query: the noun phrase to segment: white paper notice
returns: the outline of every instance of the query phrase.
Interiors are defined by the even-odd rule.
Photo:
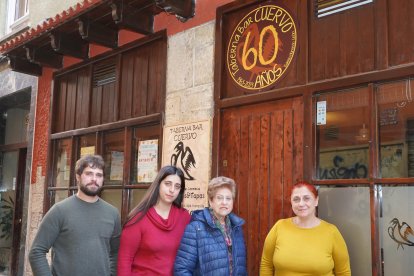
[[[317,103],[317,125],[326,125],[326,101],[320,101],[318,102]]]

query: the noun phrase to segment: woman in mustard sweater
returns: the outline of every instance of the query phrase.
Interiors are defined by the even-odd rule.
[[[338,276],[351,275],[349,257],[345,241],[336,226],[320,219],[316,217],[315,211],[318,204],[318,192],[314,186],[305,182],[299,182],[293,186],[291,193],[291,199],[292,209],[296,216],[290,218],[278,220],[268,234],[264,244],[261,262],[260,271],[260,276],[282,276],[287,275],[291,276],[298,275]]]

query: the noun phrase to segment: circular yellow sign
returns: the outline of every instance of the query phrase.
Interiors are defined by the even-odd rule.
[[[297,36],[296,25],[291,15],[283,7],[272,5],[267,5],[258,7],[251,11],[238,23],[233,32],[228,44],[226,57],[227,61],[227,67],[230,75],[237,85],[243,88],[251,90],[260,90],[269,86],[277,82],[289,66],[295,54],[297,41]]]

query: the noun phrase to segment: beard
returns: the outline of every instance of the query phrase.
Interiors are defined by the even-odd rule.
[[[103,188],[102,186],[100,187],[95,184],[90,183],[85,185],[81,184],[79,186],[80,190],[85,194],[88,196],[99,196]],[[98,188],[95,190],[93,190],[88,187],[94,185]]]

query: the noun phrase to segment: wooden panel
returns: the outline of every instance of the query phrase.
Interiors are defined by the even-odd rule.
[[[129,51],[122,56],[120,94],[120,120],[162,112],[161,111],[165,96],[166,60],[166,44],[164,40],[157,40],[133,50]]]
[[[164,107],[160,105],[162,105],[165,93],[165,86],[166,70],[167,66],[166,61],[166,41],[159,41],[150,48],[149,55],[149,78],[148,85],[147,108],[147,115],[160,112]]]
[[[412,19],[412,16],[414,12],[414,0],[400,0],[398,1],[387,1],[388,5],[388,23],[389,39],[388,43],[389,51],[389,62],[390,66],[398,65],[414,61],[414,38],[412,34],[414,31],[414,23]]]
[[[269,230],[278,219],[292,215],[291,211],[289,195],[292,184],[303,177],[303,144],[303,103],[302,98],[292,98],[279,101],[229,109],[223,111],[221,121],[222,128],[220,137],[219,175],[224,175],[234,178],[238,186],[238,196],[235,205],[235,212],[247,221],[244,230],[247,245],[248,259],[248,269],[250,275],[258,275],[261,255],[263,244]]]
[[[98,86],[99,87],[95,87],[92,89],[91,106],[91,113],[90,126],[102,124],[101,123],[102,103],[102,87]]]
[[[133,94],[134,78],[134,59],[136,52],[131,50],[130,52],[126,53],[122,56],[121,77],[121,86],[119,94],[120,104],[119,112],[120,110],[119,118],[122,120],[126,119],[131,118],[132,114],[131,110],[133,101],[132,98]]]
[[[75,128],[84,128],[89,126],[89,117],[90,95],[90,81],[89,66],[79,72],[78,75],[77,94],[76,105],[77,111],[76,109],[75,124]]]
[[[311,6],[310,14],[309,35],[309,80],[314,81],[321,80],[362,73],[375,70],[375,51],[376,47],[375,42],[375,30],[374,9],[375,5],[371,4],[348,10],[341,13],[328,16],[318,19],[313,14],[314,7]]]
[[[54,95],[55,100],[54,101],[53,114],[55,114],[55,116],[53,116],[54,126],[54,132],[60,132],[64,131],[64,125],[65,119],[66,107],[67,83],[67,79],[65,78],[60,78],[58,81],[58,86],[57,84],[58,89],[55,90]]]
[[[102,90],[102,103],[101,120],[101,124],[109,123],[112,122],[116,121],[116,102],[115,95],[116,97],[115,90],[116,92],[115,86],[115,82],[114,82],[101,86]]]
[[[135,66],[134,64],[135,72],[135,78],[133,94],[133,105],[132,116],[134,117],[143,116],[147,115],[147,104],[148,82],[148,77],[149,71],[148,73],[149,63],[149,52],[147,48],[145,48],[138,52],[135,58]]]
[[[71,130],[74,128],[75,124],[76,101],[77,91],[77,74],[72,73],[72,74],[68,76],[68,82],[66,103],[65,122],[65,130]]]

